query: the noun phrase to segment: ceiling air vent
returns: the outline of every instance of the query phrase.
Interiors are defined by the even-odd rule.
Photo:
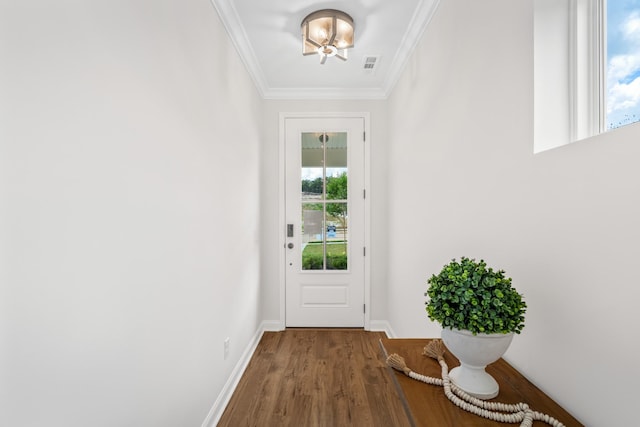
[[[374,72],[379,62],[380,58],[379,56],[365,56],[364,58],[363,65],[363,69],[364,73],[369,74]]]

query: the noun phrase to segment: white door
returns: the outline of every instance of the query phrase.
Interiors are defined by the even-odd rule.
[[[364,139],[364,118],[285,118],[285,212],[286,222],[285,257],[286,327],[364,327],[364,267],[365,218]]]

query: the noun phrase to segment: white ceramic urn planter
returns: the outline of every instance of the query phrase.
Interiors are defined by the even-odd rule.
[[[485,371],[485,367],[501,358],[508,348],[513,338],[514,333],[502,334],[474,334],[470,331],[444,328],[441,335],[443,342],[453,355],[459,359],[460,366],[452,369],[449,373],[450,380],[458,387],[474,397],[485,400],[497,397],[499,390],[498,382]]]

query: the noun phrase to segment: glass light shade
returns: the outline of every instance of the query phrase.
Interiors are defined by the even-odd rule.
[[[303,47],[303,55],[319,54],[321,58],[321,63],[324,63],[327,57],[336,56],[343,60],[347,60],[347,49],[354,47],[354,28],[353,19],[347,14],[338,10],[327,9],[314,12],[308,15],[302,22],[301,27]]]

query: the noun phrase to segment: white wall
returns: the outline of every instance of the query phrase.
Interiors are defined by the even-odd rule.
[[[451,0],[442,3],[389,101],[389,221],[394,230],[389,239],[389,309],[391,324],[399,336],[439,336],[439,326],[426,320],[423,295],[427,279],[452,258],[463,256],[483,258],[491,265],[505,269],[529,305],[524,331],[514,339],[506,358],[587,426],[627,426],[637,424],[636,404],[640,346],[636,330],[639,289],[637,276],[640,206],[640,170],[636,165],[640,154],[640,125],[636,125],[539,154],[533,155],[533,13],[531,1],[494,0],[479,2]]]
[[[34,0],[27,2],[1,0],[0,9],[0,425],[16,427],[200,426],[259,326],[259,163],[263,104],[208,0],[124,0],[96,2]],[[223,359],[223,339],[231,337],[230,357]]]
[[[264,118],[266,136],[261,158],[262,164],[262,206],[261,215],[262,245],[261,272],[263,297],[262,302],[262,318],[273,323],[284,322],[280,315],[280,298],[279,255],[284,249],[278,245],[280,232],[284,232],[284,225],[279,223],[278,212],[278,192],[280,183],[278,181],[279,160],[278,156],[279,132],[279,113],[317,113],[370,112],[371,132],[369,136],[372,174],[369,195],[371,202],[371,282],[371,323],[388,320],[386,300],[387,234],[387,179],[386,164],[388,143],[386,102],[369,100],[353,101],[307,101],[267,100]]]

